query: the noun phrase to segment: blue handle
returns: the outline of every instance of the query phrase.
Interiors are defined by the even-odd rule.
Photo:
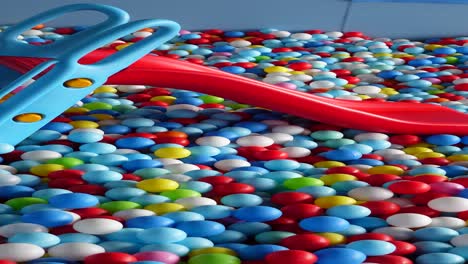
[[[58,62],[66,61],[71,64],[77,65],[81,68],[79,72],[80,76],[75,77],[86,77],[95,75],[97,71],[101,74],[109,76],[127,67],[156,48],[175,37],[180,30],[180,25],[170,20],[156,19],[149,19],[136,21],[121,25],[95,35],[93,42],[87,42],[79,46],[74,46],[66,50],[65,54],[57,58]],[[131,45],[93,64],[85,65],[78,64],[78,60],[92,51],[102,46],[122,37],[144,28],[149,28],[151,27],[158,27],[155,33],[150,36]]]
[[[70,46],[81,45],[82,42],[87,42],[93,39],[95,35],[99,33],[125,23],[129,21],[129,14],[118,8],[110,6],[97,4],[74,4],[52,9],[34,16],[6,29],[6,30],[0,33],[0,56],[18,56],[31,57],[54,58],[65,53]],[[98,24],[92,26],[69,37],[58,40],[50,44],[39,46],[30,45],[17,39],[19,35],[37,25],[72,12],[81,11],[97,11],[107,16],[106,20]]]

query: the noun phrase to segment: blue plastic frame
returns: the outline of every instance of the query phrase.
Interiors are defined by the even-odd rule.
[[[176,36],[180,30],[180,26],[173,21],[156,19],[141,20],[127,23],[130,18],[126,12],[115,7],[96,4],[76,4],[56,8],[32,17],[0,33],[0,56],[35,57],[50,59],[23,75],[4,68],[0,70],[2,77],[0,96],[4,96],[30,79],[54,64],[53,68],[24,89],[0,104],[0,142],[16,145],[56,117],[104,83],[108,77],[127,67],[159,46]],[[83,31],[52,44],[40,46],[32,46],[18,40],[17,36],[26,30],[34,26],[70,12],[80,11],[83,10],[92,10],[100,12],[106,15],[108,19]],[[105,58],[96,63],[87,65],[79,64],[78,60],[90,52],[119,38],[144,28],[158,27],[157,31],[152,35]],[[65,87],[64,83],[69,79],[84,78],[92,80],[93,84],[87,87],[78,89]],[[28,123],[15,121],[14,117],[26,113],[37,113],[42,115],[42,119],[37,122]]]

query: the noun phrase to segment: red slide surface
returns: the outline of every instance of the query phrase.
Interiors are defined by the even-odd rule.
[[[440,134],[445,133],[463,135],[468,135],[468,115],[439,105],[395,102],[352,101],[326,98],[294,90],[287,89],[273,85],[239,76],[204,66],[169,58],[152,55],[147,55],[129,67],[108,78],[107,84],[134,84],[184,89],[218,96],[254,106],[261,107],[337,126],[370,131],[403,134]],[[0,63],[23,73],[31,69],[43,60],[30,58],[14,58],[8,59],[4,57],[0,59]],[[115,51],[101,49],[88,54],[79,61],[84,64],[90,64],[100,60]]]

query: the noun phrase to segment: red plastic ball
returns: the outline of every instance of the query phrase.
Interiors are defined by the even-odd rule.
[[[411,254],[415,252],[417,248],[413,244],[403,241],[391,241],[389,242],[396,246],[396,250],[390,254],[394,255],[407,255]]]
[[[137,258],[132,255],[124,253],[118,252],[104,252],[106,253],[102,253],[91,255],[85,258],[84,261],[85,264],[100,264],[105,263],[120,264],[124,264],[138,261]]]
[[[0,264],[15,264],[18,263],[13,261],[7,260],[0,260]]]
[[[451,179],[450,182],[452,182],[457,183],[462,185],[466,188],[468,188],[468,178],[454,178],[456,179]]]
[[[73,225],[64,225],[66,226],[62,226],[51,228],[49,231],[49,233],[56,235],[58,235],[70,233],[77,233],[77,232],[73,227]]]
[[[85,172],[80,170],[68,169],[64,169],[66,170],[62,170],[54,171],[48,174],[48,178],[51,179],[55,179],[66,178],[71,179],[69,178],[77,179],[81,179],[82,175],[84,175]]]
[[[297,220],[315,216],[318,216],[323,214],[323,209],[313,204],[299,203],[295,203],[297,204],[292,204],[282,207],[281,210],[283,214],[285,217],[289,217]]]
[[[309,234],[299,234],[291,236],[284,238],[280,241],[280,245],[281,245],[290,249],[298,250],[311,251],[315,251],[329,246],[331,241],[319,235],[313,234],[307,233]]]
[[[436,175],[418,175],[417,177],[411,176],[409,176],[412,180],[417,181],[423,182],[427,184],[442,182],[448,181],[447,180],[447,178],[438,176]]]
[[[255,192],[255,188],[251,185],[243,183],[237,183],[234,182],[225,184],[219,185],[217,185],[213,186],[211,193],[217,196],[224,196],[232,194],[247,193],[251,193]]]
[[[336,167],[330,168],[325,171],[325,174],[348,174],[352,175],[360,173],[360,170],[356,168],[349,166],[343,166],[341,167]]]
[[[226,176],[218,175],[220,176],[211,176],[199,178],[198,181],[200,181],[208,183],[212,185],[218,185],[227,184],[233,182],[234,180],[233,178]]]
[[[68,188],[69,191],[80,193],[85,193],[95,195],[104,195],[107,190],[107,189],[102,186],[93,184],[84,184],[80,185],[75,185]]]
[[[360,234],[351,236],[347,238],[347,243],[363,240],[376,240],[387,241],[387,242],[395,240],[391,236],[386,234],[380,233],[366,233],[364,234]]]
[[[419,194],[428,192],[431,188],[430,185],[422,182],[417,181],[401,180],[403,181],[398,181],[389,185],[388,188],[391,191],[397,194]]]
[[[281,193],[274,194],[271,198],[271,202],[272,202],[279,205],[287,205],[301,203],[309,203],[313,201],[313,197],[309,194],[300,192],[279,192]]]
[[[376,216],[389,215],[397,213],[400,209],[399,205],[395,203],[387,201],[368,201],[360,205],[366,207],[371,210],[371,215]]]
[[[373,174],[363,180],[373,186],[381,186],[387,182],[393,181],[401,179],[399,176],[391,174]]]
[[[457,217],[461,219],[466,221],[467,219],[468,221],[468,211],[464,211],[457,213]]]
[[[49,181],[48,183],[48,187],[51,188],[59,188],[66,189],[70,188],[74,186],[81,185],[86,183],[84,180],[80,179],[75,179],[71,178],[69,179],[65,178],[62,178],[58,179],[54,179]]]
[[[283,159],[287,159],[288,157],[288,153],[280,150],[264,150],[266,151],[255,152],[253,155],[254,158],[258,160],[262,160],[266,161],[268,160]]]
[[[290,63],[288,67],[293,70],[298,71],[306,70],[312,68],[312,65],[310,63],[306,62],[298,62],[294,63]]]
[[[440,193],[427,192],[422,194],[416,195],[410,199],[414,204],[419,205],[425,205],[431,200],[438,198],[450,196],[448,194]]]
[[[285,250],[283,251],[279,251],[273,252],[267,255],[265,259],[268,264],[282,264],[286,263],[303,264],[311,264],[315,263],[318,259],[317,256],[312,253],[306,251],[300,250]]]
[[[430,208],[426,206],[410,206],[408,207],[404,207],[400,209],[399,213],[411,213],[422,214],[432,218],[432,217],[436,217],[440,216],[441,213],[440,212]]]
[[[70,211],[77,214],[83,219],[90,218],[94,218],[99,216],[108,214],[108,211],[105,210],[101,208],[93,207],[89,207],[91,208],[88,208],[76,209]]]
[[[383,256],[378,256],[368,257],[366,260],[367,262],[383,264],[413,264],[413,262],[409,259],[401,256],[389,255],[385,255]]]
[[[421,142],[421,138],[419,136],[413,135],[397,135],[389,137],[389,140],[391,143],[400,145],[404,146],[413,145]]]

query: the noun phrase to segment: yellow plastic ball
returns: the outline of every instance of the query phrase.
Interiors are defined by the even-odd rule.
[[[78,113],[83,114],[89,112],[90,110],[86,108],[82,107],[72,107],[68,109],[64,112],[67,113]]]
[[[159,101],[164,102],[170,104],[172,104],[176,99],[176,97],[171,96],[167,96],[163,95],[165,96],[156,96],[151,98],[150,101]]]
[[[154,153],[157,157],[162,158],[169,158],[178,159],[185,158],[191,155],[191,154],[190,150],[183,148],[169,147],[165,147],[167,148],[163,148],[157,149]]]
[[[424,47],[427,51],[428,50],[432,51],[437,48],[443,47],[442,45],[434,44],[427,44],[429,45],[425,45]]]
[[[356,200],[350,197],[344,196],[324,196],[326,197],[321,197],[316,199],[314,204],[322,208],[327,209],[335,206],[344,205],[351,205],[356,204]]]
[[[104,85],[99,87],[95,90],[94,89],[94,93],[117,93],[118,91],[117,89],[111,86]]]
[[[143,209],[149,210],[153,212],[157,215],[162,215],[168,213],[185,210],[185,208],[183,205],[176,203],[160,203],[158,204],[154,204],[148,205]]]
[[[360,95],[356,95],[359,97],[364,100],[365,99],[367,99],[372,98],[370,96],[361,94]]]
[[[418,153],[413,155],[419,159],[432,158],[441,158],[445,157],[445,155],[441,153],[435,152],[421,152],[423,153]]]
[[[279,66],[271,66],[269,67],[264,68],[264,70],[266,73],[283,72],[288,72],[292,70],[285,67]]]
[[[455,155],[452,155],[446,158],[449,160],[453,162],[460,161],[468,161],[468,154],[459,154]]]
[[[65,169],[65,166],[57,164],[39,164],[41,165],[37,165],[30,168],[30,172],[35,175],[42,177],[46,177],[52,172]]]
[[[71,124],[75,129],[82,128],[98,128],[99,126],[99,124],[95,122],[91,121],[83,120],[80,120],[76,121],[69,122],[70,126]]]
[[[403,149],[403,151],[407,154],[413,155],[425,152],[433,152],[433,150],[429,148],[425,147],[415,146],[411,146],[413,147],[408,147]]]
[[[330,186],[337,182],[348,181],[353,181],[358,179],[354,176],[349,174],[343,174],[337,173],[335,174],[327,174],[321,177],[320,176],[320,180],[324,182],[326,186],[327,185]]]
[[[377,166],[373,167],[368,170],[367,169],[367,173],[372,174],[389,174],[400,175],[404,173],[404,171],[402,168],[395,166],[387,165],[383,165],[381,166]]]
[[[343,235],[337,233],[333,233],[328,232],[324,233],[318,233],[316,234],[325,238],[329,241],[331,245],[344,244],[346,241],[346,237]]]
[[[321,161],[313,164],[315,168],[330,168],[346,166],[347,165],[343,163],[338,161]]]
[[[148,192],[156,193],[165,191],[169,191],[177,189],[180,185],[175,181],[169,179],[157,178],[153,178],[155,179],[150,179],[139,181],[136,185],[137,188],[144,190]]]

